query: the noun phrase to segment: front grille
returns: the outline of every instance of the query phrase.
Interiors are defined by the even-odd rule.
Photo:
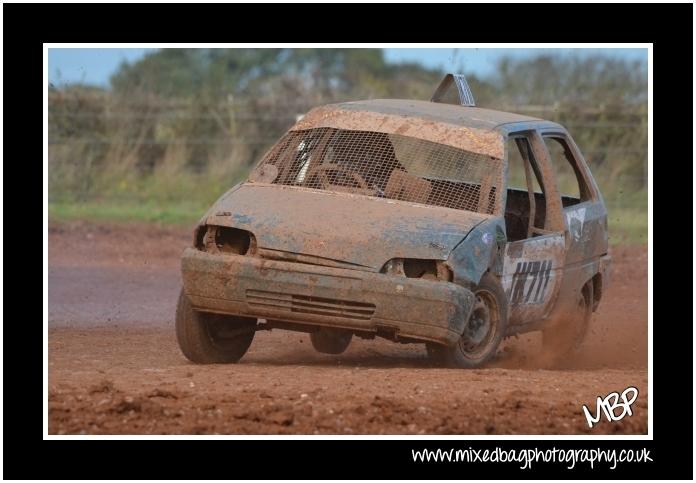
[[[369,320],[375,312],[375,304],[359,302],[283,293],[254,290],[246,290],[246,299],[249,306],[255,308],[276,310],[299,313],[339,317],[352,319]]]

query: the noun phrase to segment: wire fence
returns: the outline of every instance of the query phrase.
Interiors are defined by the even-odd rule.
[[[65,130],[56,134],[56,126],[62,120],[80,119],[93,126],[106,125],[111,121],[119,121],[119,123],[131,124],[135,121],[151,120],[159,122],[178,121],[188,125],[201,120],[219,120],[221,116],[207,115],[181,115],[155,114],[151,115],[95,113],[87,113],[70,114],[56,113],[50,114],[48,143],[52,145],[69,144],[97,144],[104,145],[122,144],[128,142],[122,134],[114,137],[90,137],[80,133],[70,133],[66,135]],[[224,129],[218,135],[207,137],[196,137],[194,133],[175,138],[138,138],[137,143],[145,145],[159,145],[163,146],[188,144],[195,145],[268,145],[274,143],[280,136],[268,136],[243,139],[230,139]],[[619,123],[615,122],[575,123],[562,123],[570,131],[577,137],[579,132],[586,130],[619,129],[634,136],[647,138],[648,122]],[[253,123],[261,121],[273,121],[284,126],[283,132],[293,125],[303,113],[269,115],[263,116],[235,113],[226,123]],[[640,147],[609,147],[598,149],[582,150],[587,155],[612,154],[639,154],[647,156],[647,143]],[[523,114],[530,114],[520,109],[516,110],[512,107],[504,107],[500,109]]]
[[[129,163],[124,172],[142,177],[152,174],[157,167],[172,164],[186,172],[200,173],[213,168],[217,176],[228,182],[244,173],[304,114],[313,107],[327,102],[305,99],[294,102],[270,98],[255,100],[224,99],[220,101],[206,101],[147,99],[143,100],[119,100],[107,95],[67,95],[63,93],[49,95],[49,191],[58,192],[80,191],[86,197],[98,186],[104,186],[107,181],[103,173],[112,171],[115,165]],[[648,180],[648,127],[646,106],[576,106],[559,104],[549,105],[510,105],[490,106],[497,109],[558,121],[570,131],[591,167],[607,201],[619,206],[631,203],[628,192],[646,189]],[[107,180],[112,184],[119,180],[113,176]]]

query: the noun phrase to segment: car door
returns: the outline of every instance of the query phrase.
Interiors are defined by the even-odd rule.
[[[547,129],[541,133],[561,191],[562,209],[565,224],[566,246],[564,277],[559,294],[559,305],[573,304],[584,284],[600,271],[600,258],[607,253],[608,246],[606,209],[598,189],[579,150],[568,133],[560,129]]]
[[[506,213],[505,211],[507,241],[504,256],[502,281],[508,300],[509,323],[513,325],[529,323],[545,318],[552,309],[562,281],[566,250],[565,226],[561,212],[560,199],[542,137],[535,129],[510,134],[506,144],[507,182]]]
[[[570,266],[595,259],[607,252],[606,211],[598,190],[583,158],[569,134],[559,130],[547,130],[541,133],[556,176],[559,181],[568,245],[565,265]]]

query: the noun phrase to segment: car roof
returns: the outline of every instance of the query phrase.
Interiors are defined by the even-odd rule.
[[[504,157],[505,150],[504,141],[507,135],[534,129],[545,129],[549,128],[563,130],[561,125],[542,119],[508,112],[427,101],[392,99],[375,99],[323,105],[313,109],[299,119],[289,131],[300,131],[309,129],[324,128],[370,131],[406,136],[451,146],[468,151],[500,159]]]
[[[506,129],[500,129],[503,125],[516,124],[556,124],[542,119],[513,113],[476,107],[471,107],[427,101],[396,99],[375,99],[331,104],[330,107],[345,110],[365,111],[424,119],[478,129],[487,130],[508,130],[513,126],[506,126]]]

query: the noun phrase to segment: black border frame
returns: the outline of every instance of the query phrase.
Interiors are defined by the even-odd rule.
[[[160,441],[42,441],[43,394],[38,392],[42,369],[42,326],[40,322],[36,271],[28,267],[40,261],[38,244],[38,217],[43,211],[39,159],[43,158],[39,139],[44,83],[39,87],[43,42],[171,42],[193,40],[201,42],[470,42],[641,42],[654,43],[654,177],[655,203],[654,213],[660,213],[661,199],[668,199],[672,210],[687,203],[684,189],[676,189],[659,168],[673,162],[684,172],[684,149],[672,130],[688,131],[694,120],[686,105],[692,105],[693,5],[637,4],[511,4],[299,5],[149,4],[4,4],[4,153],[7,284],[4,311],[4,477],[21,479],[146,478],[170,479],[287,478],[325,479],[330,478],[559,478],[692,479],[693,433],[692,396],[693,328],[675,306],[671,315],[657,314],[654,320],[653,441],[453,440],[424,440]],[[530,470],[520,470],[517,464],[414,464],[410,449],[490,448],[496,445],[507,448],[649,448],[654,462],[647,464],[565,470],[564,465],[537,464]],[[691,300],[691,284],[680,282],[675,272],[688,262],[678,236],[686,229],[680,217],[667,228],[665,217],[655,217],[655,266],[654,305],[669,289],[671,300]],[[331,18],[331,28],[317,30],[317,18]],[[673,248],[668,252],[659,252],[669,241]]]

